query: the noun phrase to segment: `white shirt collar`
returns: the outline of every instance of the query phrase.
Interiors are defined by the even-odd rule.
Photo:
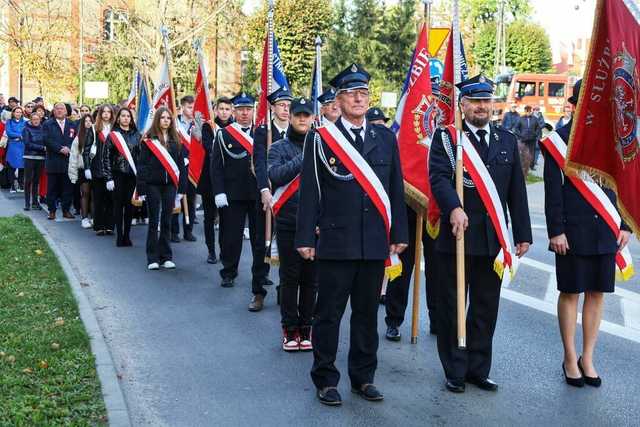
[[[490,125],[488,122],[484,127],[480,128],[475,127],[475,126],[468,122],[465,122],[467,126],[480,142],[480,138],[477,134],[478,130],[482,129],[486,131],[486,137],[485,142],[486,140],[487,145],[489,145]]]
[[[367,122],[365,118],[361,126],[357,126],[353,124],[346,119],[342,115],[340,118],[342,124],[349,134],[354,141],[356,136],[354,132],[350,129],[360,127],[362,128],[360,135],[364,141],[364,132],[366,128],[367,124]]]

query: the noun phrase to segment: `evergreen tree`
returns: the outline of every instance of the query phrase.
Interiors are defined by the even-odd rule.
[[[352,36],[349,25],[349,11],[345,0],[338,0],[334,7],[333,20],[330,31],[323,50],[323,75],[325,86],[330,78],[347,66],[349,61],[352,61],[352,53],[354,50],[354,39]]]

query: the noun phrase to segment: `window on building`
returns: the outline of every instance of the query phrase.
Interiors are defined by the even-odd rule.
[[[127,24],[128,17],[125,11],[108,8],[103,13],[103,36],[104,40],[109,41],[113,41],[117,38],[119,33],[121,34],[124,28]]]
[[[565,95],[565,84],[563,83],[549,83],[549,96],[552,97],[564,97]]]
[[[536,83],[534,82],[528,82],[522,81],[518,83],[517,97],[521,98],[527,96],[535,96],[536,87]]]

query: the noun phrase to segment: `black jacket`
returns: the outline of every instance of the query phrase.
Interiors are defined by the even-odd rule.
[[[390,238],[388,237],[382,217],[366,193],[355,179],[345,180],[334,177],[331,171],[343,175],[348,174],[347,169],[315,130],[309,131],[305,141],[295,243],[297,247],[316,247],[317,259],[347,260],[385,260],[389,255],[389,243],[408,243],[407,217],[404,196],[404,188],[397,144],[395,135],[384,126],[367,124],[365,134],[362,155],[378,177],[389,197],[391,210],[391,221]],[[335,124],[338,128],[353,145],[351,138],[339,119]],[[324,163],[319,152],[321,146],[328,164]],[[316,226],[320,229],[316,244]]]
[[[45,147],[47,148],[45,166],[47,173],[62,173],[67,174],[68,168],[69,156],[59,153],[63,146],[71,149],[72,144],[77,132],[75,124],[68,119],[65,120],[64,129],[63,133],[55,118],[47,120],[43,125]]]
[[[24,154],[26,156],[44,156],[46,149],[45,145],[43,123],[38,126],[34,126],[29,122],[27,122],[23,130]]]
[[[238,141],[237,142],[225,128],[218,131],[213,146],[210,169],[212,175],[213,195],[225,193],[229,201],[239,201],[256,200],[258,191],[255,177],[251,169],[251,156]],[[253,130],[250,130],[250,135],[253,136]]]
[[[537,141],[541,135],[542,127],[541,123],[538,117],[536,117],[533,115],[528,116],[524,115],[519,118],[512,130],[518,138],[522,141]]]
[[[544,166],[545,201],[545,215],[549,239],[565,233],[569,246],[569,254],[585,256],[611,254],[617,253],[617,244],[615,236],[604,220],[599,216],[595,210],[583,197],[569,179],[565,177],[557,164],[542,146],[542,151],[545,157]],[[566,143],[568,142],[572,121],[565,126],[556,131]],[[608,198],[616,205],[616,197],[614,191],[604,188],[603,189]],[[623,220],[621,226],[623,230],[630,231],[631,230]]]
[[[105,179],[107,178],[105,170],[105,166],[107,155],[108,135],[104,142],[100,138],[99,133],[96,129],[95,132],[87,132],[85,142],[83,153],[83,159],[85,170],[90,168],[92,179]]]
[[[269,150],[267,160],[268,176],[273,188],[273,192],[292,181],[302,170],[303,147],[304,143],[305,135],[297,133],[290,127],[285,138],[274,143]],[[296,228],[296,219],[299,201],[299,192],[295,192],[281,208],[276,218],[277,231],[286,231],[295,232]]]
[[[106,152],[103,161],[103,167],[105,179],[112,180],[114,173],[118,173],[128,175],[135,175],[134,172],[126,158],[122,156],[113,142],[110,133],[106,146]],[[131,153],[134,163],[137,166],[140,150],[141,134],[136,130],[131,129],[125,132],[118,127],[114,128],[114,130],[122,135]]]
[[[254,150],[253,161],[257,185],[257,189],[261,190],[265,188],[269,188],[268,174],[267,169],[267,125],[262,125],[255,129],[254,144]],[[272,144],[282,139],[284,135],[280,135],[272,120]]]
[[[506,218],[508,206],[512,224],[514,243],[532,242],[532,235],[525,182],[520,163],[519,152],[515,136],[502,128],[491,126],[487,154],[484,160],[499,195]],[[441,224],[446,225],[437,236],[436,249],[441,252],[455,253],[455,239],[450,228],[450,214],[453,209],[462,206],[455,190],[455,145],[450,147],[448,141],[446,149],[443,140],[443,133],[449,131],[440,129],[434,134],[429,157],[429,176],[432,192],[442,213]],[[469,225],[465,233],[465,251],[466,255],[489,256],[496,256],[501,248],[495,230],[476,188],[464,185],[464,210],[469,220]],[[472,143],[477,144],[476,136],[469,130],[465,123],[463,128]],[[465,172],[465,179],[469,182],[471,177]]]
[[[137,190],[139,195],[145,195],[147,190],[147,185],[174,185],[163,165],[147,146],[143,139],[140,144],[140,148],[138,161]],[[187,170],[184,164],[184,158],[182,152],[182,147],[179,141],[169,141],[167,149],[178,168],[179,172],[179,181],[177,191],[178,194],[185,194],[188,180],[187,174]]]

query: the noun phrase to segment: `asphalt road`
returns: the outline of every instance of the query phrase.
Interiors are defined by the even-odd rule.
[[[564,384],[561,368],[562,352],[554,309],[553,256],[546,250],[541,183],[529,187],[535,241],[528,259],[534,261],[522,265],[514,282],[504,291],[494,343],[492,378],[501,385],[498,393],[488,393],[471,386],[460,396],[445,391],[434,339],[426,331],[426,316],[422,313],[418,345],[409,344],[410,318],[402,326],[403,341],[395,344],[381,338],[376,383],[385,394],[385,402],[368,403],[350,393],[346,369],[348,342],[348,313],[343,320],[337,366],[345,374],[339,388],[345,401],[341,408],[329,408],[317,403],[309,373],[313,355],[309,353],[285,354],[280,348],[279,310],[275,300],[275,289],[270,289],[263,312],[251,313],[246,310],[250,297],[250,250],[245,242],[242,266],[235,288],[226,289],[219,286],[218,265],[207,265],[201,224],[195,227],[199,242],[173,244],[176,271],[147,272],[144,246],[146,227],[133,226],[133,248],[116,248],[112,237],[99,237],[80,227],[79,221],[47,221],[43,213],[30,211],[29,216],[44,224],[73,265],[93,306],[117,366],[134,425],[170,426],[303,425],[308,426],[543,425],[637,425],[640,406],[640,294],[638,278],[620,287],[627,293],[607,297],[605,319],[597,350],[597,366],[604,383],[601,389],[573,389]],[[21,196],[4,194],[13,200],[0,199],[0,203],[12,203],[21,207]],[[381,306],[378,328],[382,338],[384,331],[384,311]],[[635,239],[631,249],[636,260],[640,260],[640,246]],[[277,283],[277,270],[270,275]]]

